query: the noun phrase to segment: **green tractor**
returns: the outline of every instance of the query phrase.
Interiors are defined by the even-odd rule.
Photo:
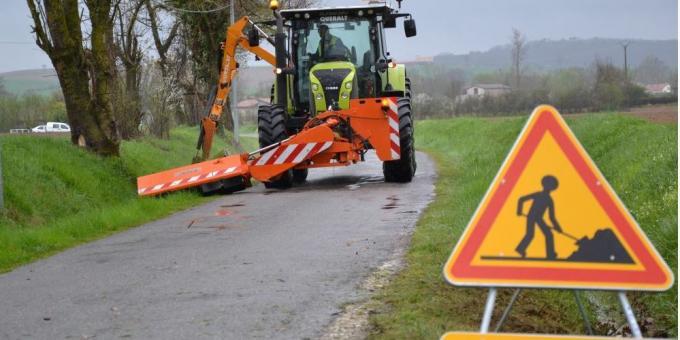
[[[394,63],[386,47],[385,29],[397,27],[397,18],[404,18],[404,28],[406,37],[416,36],[416,25],[410,14],[403,13],[383,3],[353,7],[275,10],[277,29],[275,42],[276,54],[277,77],[271,93],[271,105],[259,106],[258,114],[259,145],[264,147],[280,142],[297,133],[312,119],[321,113],[349,109],[351,100],[391,97],[398,99],[400,159],[383,161],[383,171],[387,182],[410,182],[415,173],[416,165],[413,143],[413,116],[411,110],[411,85],[404,65]],[[297,182],[305,182],[308,169],[291,169],[276,180],[264,184],[268,187],[286,188]],[[254,45],[259,39],[259,31],[254,29],[249,32],[249,39]]]

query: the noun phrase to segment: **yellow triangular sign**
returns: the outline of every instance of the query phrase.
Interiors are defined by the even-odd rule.
[[[550,106],[540,106],[535,109],[453,251],[444,268],[445,279],[455,285],[605,289],[628,290],[666,290],[673,284],[673,274],[556,110]]]

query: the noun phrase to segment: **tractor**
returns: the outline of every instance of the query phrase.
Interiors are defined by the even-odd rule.
[[[386,182],[410,182],[415,174],[414,125],[411,102],[411,84],[404,65],[395,63],[386,48],[385,29],[397,28],[397,21],[402,17],[406,37],[416,36],[416,24],[411,15],[398,10],[382,2],[359,6],[336,8],[279,9],[278,1],[269,2],[276,20],[256,24],[244,16],[228,28],[223,53],[219,82],[209,113],[202,120],[197,149],[203,153],[194,164],[138,178],[138,194],[144,196],[199,186],[204,193],[237,191],[249,187],[251,177],[263,182],[267,188],[285,189],[306,180],[309,169],[321,167],[344,166],[365,160],[365,153],[372,149],[383,163],[383,171]],[[275,81],[271,90],[271,103],[258,108],[258,136],[260,149],[250,153],[210,159],[210,151],[218,120],[227,101],[232,81],[238,69],[235,57],[237,46],[246,49],[273,66]],[[274,55],[259,46],[263,38],[274,46]],[[263,28],[264,24],[276,27],[272,38]]]

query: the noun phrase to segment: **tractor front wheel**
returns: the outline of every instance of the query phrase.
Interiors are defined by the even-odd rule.
[[[277,105],[263,105],[258,107],[258,134],[259,144],[261,148],[277,143],[286,139],[288,136],[285,125],[286,113],[284,109]],[[263,182],[266,188],[286,189],[292,186],[294,178],[294,174],[293,170],[288,170],[282,174],[276,179],[269,182]]]
[[[388,161],[383,162],[383,171],[386,182],[392,182],[405,183],[411,181],[417,168],[415,152],[413,131],[414,133],[411,108],[410,95],[398,99],[399,132],[400,136],[400,160]]]

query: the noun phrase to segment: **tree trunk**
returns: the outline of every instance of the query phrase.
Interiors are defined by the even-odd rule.
[[[93,152],[106,156],[117,156],[119,152],[119,141],[117,129],[112,113],[111,94],[112,84],[115,79],[111,59],[109,52],[112,23],[109,17],[111,6],[110,0],[92,0],[86,1],[89,10],[92,27],[90,39],[91,53],[84,48],[81,26],[81,19],[77,0],[42,0],[26,0],[33,19],[37,45],[46,52],[55,68],[60,82],[71,127],[71,142],[77,145],[84,137],[86,147]]]
[[[94,123],[86,130],[91,131],[91,138],[87,144],[101,155],[119,155],[119,138],[116,123],[113,117],[113,108],[111,100],[114,79],[113,66],[109,49],[112,45],[111,37],[112,23],[109,13],[111,6],[110,0],[92,0],[87,2],[90,13],[92,25],[91,40],[93,72],[93,96],[90,107]]]

